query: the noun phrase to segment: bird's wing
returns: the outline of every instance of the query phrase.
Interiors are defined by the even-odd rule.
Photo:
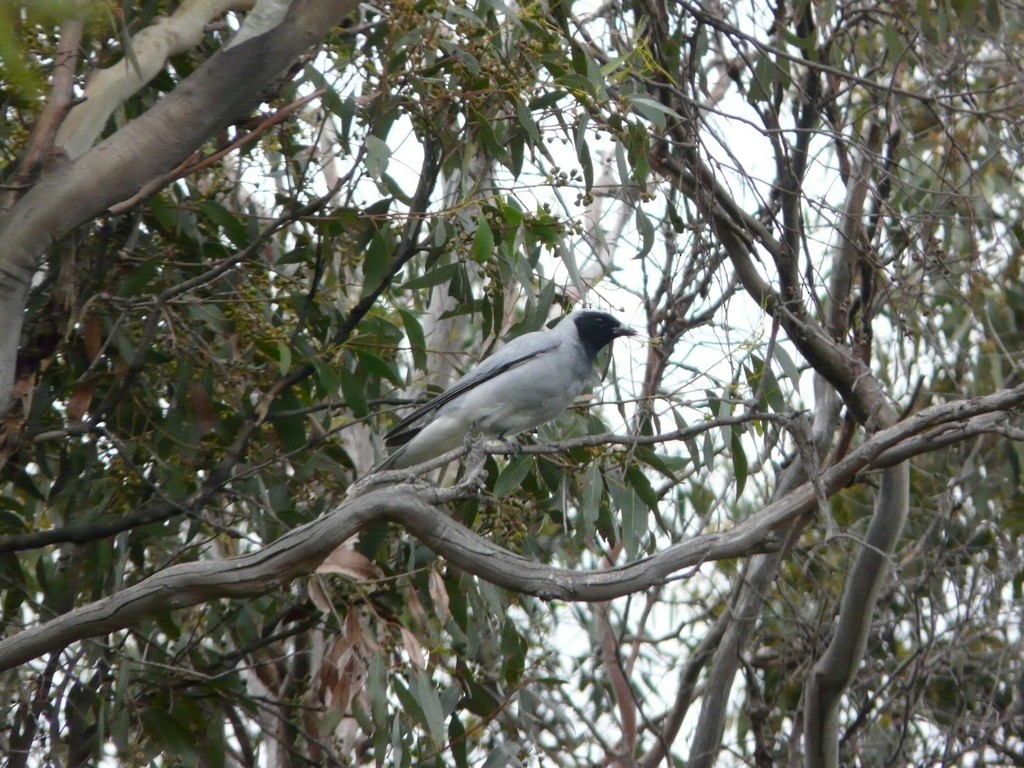
[[[542,355],[549,354],[560,346],[561,341],[555,333],[538,332],[524,335],[513,340],[473,369],[451,387],[433,399],[416,409],[402,420],[385,435],[385,444],[390,446],[403,444],[412,439],[419,430],[408,430],[411,425],[477,386]]]

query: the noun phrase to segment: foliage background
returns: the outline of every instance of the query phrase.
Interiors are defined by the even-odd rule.
[[[0,436],[3,746],[10,764],[324,765],[918,765],[1022,764],[1021,361],[1021,9],[1012,2],[547,3],[347,3],[9,4],[0,8],[1,252],[6,419]],[[500,343],[582,302],[613,311],[650,339],[617,351],[594,398],[543,429],[519,457],[489,456],[482,487],[434,473],[429,484],[351,490],[380,455],[379,435],[423,389],[440,388]],[[835,721],[818,722],[823,664],[846,637],[863,640],[840,665]],[[891,547],[874,545],[868,522],[889,525]],[[526,562],[458,533],[448,517]],[[566,568],[542,581],[531,562]],[[723,550],[720,531],[751,532]],[[251,42],[228,46],[241,26]],[[912,458],[910,490],[898,484]]]

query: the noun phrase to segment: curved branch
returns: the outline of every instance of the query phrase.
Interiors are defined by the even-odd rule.
[[[0,324],[0,412],[5,412],[10,402],[23,312],[28,289],[42,253],[71,230],[105,212],[112,205],[132,196],[151,180],[167,173],[203,144],[207,138],[258,103],[264,89],[301,54],[324,38],[358,4],[356,0],[296,1],[284,21],[262,35],[216,53],[148,111],[76,159],[51,170],[12,207],[0,215],[0,313],[11,320]]]
[[[832,639],[827,649],[814,665],[807,679],[805,695],[805,765],[809,768],[834,768],[838,767],[840,705],[843,695],[855,676],[865,652],[874,608],[880,591],[889,571],[889,561],[905,522],[909,506],[909,462],[904,462],[885,471],[870,528],[847,581]]]
[[[455,498],[452,491],[403,485],[384,488],[349,500],[334,512],[295,529],[259,551],[226,560],[185,563],[168,568],[123,591],[71,611],[0,642],[0,672],[49,652],[59,651],[72,642],[122,629],[159,612],[221,598],[252,597],[314,570],[331,551],[372,520],[385,519],[395,521],[457,567],[499,586],[546,599],[593,602],[606,601],[663,583],[685,568],[694,568],[706,562],[772,551],[779,545],[772,532],[781,524],[817,509],[821,489],[830,496],[841,490],[861,471],[925,431],[958,418],[964,421],[1024,403],[1024,384],[996,394],[929,408],[875,435],[823,472],[817,484],[805,483],[727,531],[682,542],[651,557],[608,570],[581,572],[552,567],[506,551],[455,522],[435,506]],[[930,447],[917,441],[923,452]]]
[[[80,18],[73,18],[62,25],[55,58],[50,92],[33,129],[16,175],[5,183],[4,188],[10,190],[5,196],[1,208],[9,208],[17,198],[23,187],[27,187],[54,156],[56,135],[62,123],[73,109],[74,83],[78,52],[84,29],[84,21]]]
[[[765,249],[777,263],[783,257],[781,244],[767,232],[763,225],[740,208],[727,190],[716,181],[712,172],[694,152],[689,152],[684,159],[672,154],[666,144],[650,157],[679,190],[693,201],[710,223],[728,255],[742,285],[753,300],[772,316],[778,318],[792,342],[817,372],[826,378],[860,422],[875,426],[890,426],[898,416],[881,385],[868,367],[854,354],[834,341],[800,304],[785,300],[761,275],[754,264],[755,243]]]
[[[201,41],[207,24],[227,11],[252,6],[251,0],[244,2],[237,0],[191,0],[181,4],[171,15],[158,17],[153,24],[141,30],[125,43],[128,53],[117,63],[107,68],[94,71],[86,83],[81,103],[74,107],[60,128],[56,143],[72,158],[78,157],[94,144],[110,117],[117,108],[159,74],[170,57],[192,50]]]
[[[451,519],[435,506],[452,495],[435,489],[393,486],[350,499],[336,511],[293,530],[261,550],[226,560],[190,562],[172,566],[118,593],[76,609],[0,642],[0,672],[48,652],[58,651],[72,642],[126,628],[160,611],[185,607],[218,598],[250,598],[314,570],[330,552],[371,521],[384,519],[398,523],[453,564],[499,586],[544,598],[591,602],[604,601],[662,583],[675,572],[708,561],[737,557],[772,548],[776,544],[764,527],[751,525],[749,520],[730,531],[684,542],[652,557],[608,570],[582,573],[548,566],[501,548]]]

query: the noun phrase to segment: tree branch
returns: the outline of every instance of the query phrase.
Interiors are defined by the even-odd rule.
[[[71,159],[80,156],[94,144],[113,112],[130,97],[141,89],[161,71],[170,57],[190,51],[201,41],[208,23],[233,8],[241,9],[252,6],[252,0],[194,0],[182,3],[169,16],[157,18],[155,22],[124,42],[131,52],[111,67],[94,71],[89,77],[84,89],[82,102],[73,109],[60,127],[57,143]]]
[[[454,565],[498,586],[547,599],[601,602],[665,583],[681,570],[712,561],[772,551],[779,545],[773,533],[780,525],[817,509],[819,496],[814,484],[806,482],[729,530],[681,542],[648,558],[607,570],[580,572],[551,567],[512,553],[480,537],[435,507],[457,497],[458,490],[391,486],[348,500],[338,510],[293,530],[257,552],[225,560],[185,563],[170,567],[121,592],[76,609],[0,642],[0,671],[66,647],[69,643],[123,629],[159,612],[221,598],[250,598],[312,571],[335,548],[372,520],[386,519],[399,524]],[[1024,385],[992,395],[931,407],[875,435],[821,473],[819,487],[830,495],[837,493],[861,472],[923,431],[960,418],[965,420],[1024,403]]]
[[[885,471],[870,528],[846,583],[839,614],[830,644],[811,670],[806,683],[804,719],[805,727],[805,767],[810,768],[837,768],[839,748],[839,713],[842,696],[855,676],[865,651],[873,612],[882,586],[889,572],[889,560],[906,520],[909,504],[909,462],[903,462]]]
[[[284,20],[262,35],[216,53],[148,111],[76,159],[44,175],[34,187],[0,217],[0,313],[11,320],[0,325],[0,414],[9,406],[24,305],[33,273],[46,249],[70,231],[106,211],[112,205],[130,197],[152,179],[171,171],[212,135],[257,103],[266,85],[281,74],[296,58],[325,37],[333,26],[357,6],[356,0],[317,2],[297,0]]]

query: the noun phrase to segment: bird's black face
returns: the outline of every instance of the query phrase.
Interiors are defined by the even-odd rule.
[[[612,315],[598,311],[582,311],[575,318],[576,327],[579,337],[588,356],[592,359],[608,344],[616,338],[622,336],[631,336],[637,333],[632,329],[624,326]]]

